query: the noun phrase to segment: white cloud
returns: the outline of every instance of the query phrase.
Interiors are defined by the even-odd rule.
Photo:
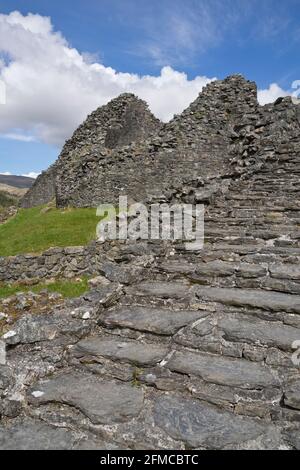
[[[36,141],[35,137],[28,135],[19,134],[15,133],[8,133],[6,134],[0,134],[0,138],[2,138],[10,140],[14,140],[24,142],[32,142]]]
[[[36,179],[39,175],[41,173],[34,172],[30,172],[26,174],[22,174],[21,176],[32,178]]]
[[[259,90],[258,93],[258,99],[260,104],[263,105],[274,102],[277,98],[287,96],[292,94],[288,92],[279,87],[276,83],[274,83],[270,85],[268,89]]]
[[[62,145],[64,141],[85,118],[88,113],[123,92],[132,92],[147,101],[153,113],[165,122],[188,106],[197,96],[204,86],[214,78],[199,76],[189,81],[185,73],[179,72],[168,66],[162,68],[159,76],[140,76],[128,73],[119,73],[110,67],[106,67],[97,61],[93,62],[92,57],[79,52],[70,46],[60,33],[55,32],[49,18],[31,14],[24,16],[17,11],[6,15],[0,15],[0,78],[6,85],[6,105],[0,105],[0,134],[26,141],[39,140],[49,144]],[[186,23],[174,20],[180,40],[183,44],[193,42],[193,37]],[[277,98],[279,93],[286,94],[274,83],[269,89],[260,91],[259,98],[263,102]],[[17,135],[14,129],[18,129]]]
[[[36,179],[40,173],[34,172],[28,172],[30,173],[20,175],[18,176],[22,176]],[[11,172],[0,172],[0,175],[9,176],[13,175],[12,174]]]
[[[91,63],[90,57],[81,54],[75,49],[70,47],[61,34],[54,32],[49,18],[33,15],[24,16],[16,11],[8,15],[0,15],[0,51],[9,56],[9,62],[0,66],[0,78],[5,82],[7,91],[7,104],[0,107],[0,133],[11,135],[13,129],[19,129],[24,136],[28,135],[47,143],[60,145],[84,119],[88,113],[121,93],[129,90],[148,102],[152,111],[163,120],[169,120],[174,114],[183,111],[211,79],[200,76],[188,81],[186,74],[177,72],[170,67],[163,67],[160,76],[142,76],[126,73],[120,73],[97,62]]]

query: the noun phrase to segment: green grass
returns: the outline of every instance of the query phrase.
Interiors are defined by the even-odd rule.
[[[87,244],[96,237],[96,226],[100,219],[96,215],[96,209],[91,208],[73,209],[57,209],[53,207],[40,206],[30,209],[20,209],[15,217],[11,219],[6,223],[0,226],[0,256],[9,256],[27,253],[40,253],[51,247],[82,246]]]
[[[46,289],[51,292],[56,292],[61,294],[65,298],[71,298],[78,297],[84,294],[88,289],[88,277],[84,277],[79,279],[73,280],[56,280],[50,283],[41,283],[30,286],[19,284],[8,284],[0,283],[0,298],[6,298],[21,292],[25,293],[29,291],[36,293],[38,293],[43,290]]]
[[[17,198],[8,194],[4,192],[0,191],[0,209],[3,208],[12,206],[16,204],[18,200]]]

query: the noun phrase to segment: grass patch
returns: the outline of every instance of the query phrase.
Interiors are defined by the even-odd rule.
[[[15,197],[4,192],[0,191],[0,211],[2,207],[3,208],[9,207],[14,205],[17,204],[18,199]]]
[[[45,288],[52,292],[58,292],[66,298],[73,298],[78,297],[84,294],[89,288],[88,283],[88,278],[84,277],[77,281],[63,280],[58,280],[44,287]]]
[[[26,253],[40,253],[51,247],[82,246],[87,244],[96,237],[96,226],[100,219],[96,214],[96,209],[90,208],[58,209],[54,207],[43,206],[27,209],[20,209],[16,215],[5,224],[0,225],[0,256],[9,256]]]
[[[81,278],[77,278],[76,280],[71,280],[59,279],[52,282],[46,283],[39,283],[31,286],[19,284],[10,284],[0,283],[0,298],[6,298],[21,292],[25,293],[30,291],[36,293],[38,293],[45,289],[46,289],[50,292],[56,292],[61,294],[65,298],[73,298],[78,297],[84,294],[88,289],[88,277]]]

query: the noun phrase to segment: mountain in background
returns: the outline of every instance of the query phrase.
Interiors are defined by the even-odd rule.
[[[10,175],[0,175],[0,223],[6,218],[3,214],[3,209],[7,210],[6,209],[18,206],[20,198],[24,197],[29,188],[32,186],[35,180],[32,178],[22,176]]]
[[[23,189],[25,188],[28,189],[32,186],[35,180],[35,179],[23,176],[9,175],[0,175],[0,184],[4,184],[5,185]]]

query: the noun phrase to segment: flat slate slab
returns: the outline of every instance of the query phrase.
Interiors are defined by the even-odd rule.
[[[165,367],[173,371],[186,374],[199,376],[207,382],[223,385],[227,385],[244,389],[259,389],[269,387],[278,387],[279,384],[270,372],[265,366],[242,359],[238,359],[222,356],[217,356],[210,354],[199,353],[187,351],[176,351]]]
[[[98,336],[94,336],[81,341],[72,349],[72,354],[78,357],[89,355],[87,356],[103,357],[108,358],[114,361],[128,362],[142,366],[148,366],[157,364],[168,354],[168,347],[156,344],[147,344],[132,340],[125,340],[119,337],[109,338]]]
[[[53,377],[49,380],[35,384],[28,392],[28,399],[30,403],[36,406],[51,402],[66,404],[77,408],[95,424],[110,424],[129,421],[140,413],[143,405],[143,391],[136,387],[118,382],[102,380],[95,376],[71,371]]]
[[[14,324],[11,335],[4,337],[6,344],[11,345],[36,343],[51,340],[60,335],[72,335],[81,336],[89,331],[88,324],[81,319],[72,317],[71,312],[59,312],[51,315],[47,314],[37,315],[25,315]]]
[[[218,321],[218,326],[224,331],[226,340],[231,341],[236,341],[259,345],[259,346],[276,347],[286,351],[293,351],[292,343],[300,339],[300,329],[285,325],[280,322],[264,321],[254,317],[236,313],[234,314],[227,314]]]
[[[192,273],[196,270],[196,266],[197,265],[186,262],[183,258],[178,260],[168,260],[163,262],[159,265],[159,269],[166,272],[170,273],[174,273],[187,274]]]
[[[273,311],[284,311],[294,313],[300,313],[300,296],[260,290],[252,289],[217,288],[212,287],[196,287],[196,294],[199,298],[234,306],[257,308]]]
[[[73,446],[75,439],[70,430],[54,427],[41,422],[28,419],[26,419],[22,422],[15,423],[7,427],[1,426],[0,429],[0,450],[70,450]]]
[[[299,379],[287,385],[284,389],[284,404],[289,407],[298,410],[300,410],[300,379]]]
[[[174,439],[185,442],[190,448],[202,447],[212,449],[220,449],[233,446],[236,448],[239,445],[256,439],[268,430],[268,426],[262,424],[258,421],[253,419],[239,416],[233,414],[225,411],[221,411],[215,407],[199,401],[185,398],[184,400],[179,397],[169,396],[165,396],[158,399],[155,405],[154,415],[155,423]]]
[[[148,332],[160,335],[173,335],[181,328],[195,321],[208,315],[207,312],[202,311],[182,310],[172,310],[160,308],[142,307],[133,306],[129,307],[119,308],[101,316],[100,323],[109,328],[117,327],[128,328],[141,331]]]
[[[215,260],[217,261],[212,261],[205,263],[198,263],[197,265],[196,274],[207,276],[229,276],[233,275],[236,271],[237,270],[237,266],[233,263],[223,261]]]
[[[164,298],[170,298],[179,299],[188,297],[190,287],[188,283],[180,282],[174,282],[146,281],[136,285],[126,288],[126,293],[131,295],[140,296]]]
[[[298,264],[280,264],[274,265],[276,264],[269,266],[270,274],[271,276],[275,278],[286,279],[296,280],[300,280],[300,268]]]

